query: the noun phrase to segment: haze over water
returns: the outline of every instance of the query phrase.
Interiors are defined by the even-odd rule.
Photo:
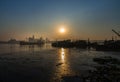
[[[47,37],[53,40],[60,39],[85,39],[85,40],[89,38],[93,40],[100,40],[111,39],[112,36],[117,36],[110,30],[114,29],[119,31],[120,23],[120,0],[0,0],[0,40],[9,40],[10,38],[14,38],[18,40],[24,40],[29,37],[33,35],[34,35],[38,38],[42,36],[43,37]],[[58,31],[61,26],[64,26],[66,30],[66,33],[62,34]]]

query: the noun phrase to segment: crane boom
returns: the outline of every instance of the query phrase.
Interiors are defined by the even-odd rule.
[[[113,29],[112,30],[113,32],[120,37],[120,34]]]

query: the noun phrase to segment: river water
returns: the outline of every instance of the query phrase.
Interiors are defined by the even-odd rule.
[[[111,51],[107,52],[91,50],[82,49],[68,48],[54,48],[50,45],[52,44],[46,44],[41,46],[33,45],[26,45],[22,46],[15,44],[0,44],[0,82],[60,82],[64,76],[85,75],[87,70],[94,70],[94,65],[97,65],[97,63],[93,62],[93,60],[92,59],[96,57],[107,56],[112,56],[112,57],[120,59],[120,52],[113,52]]]

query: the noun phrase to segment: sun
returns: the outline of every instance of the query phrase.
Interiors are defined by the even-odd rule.
[[[63,27],[62,26],[59,30],[60,33],[64,33],[65,32],[65,28]]]

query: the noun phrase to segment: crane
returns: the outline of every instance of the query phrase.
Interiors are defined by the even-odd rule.
[[[112,30],[116,35],[120,37],[120,34],[113,29]]]

